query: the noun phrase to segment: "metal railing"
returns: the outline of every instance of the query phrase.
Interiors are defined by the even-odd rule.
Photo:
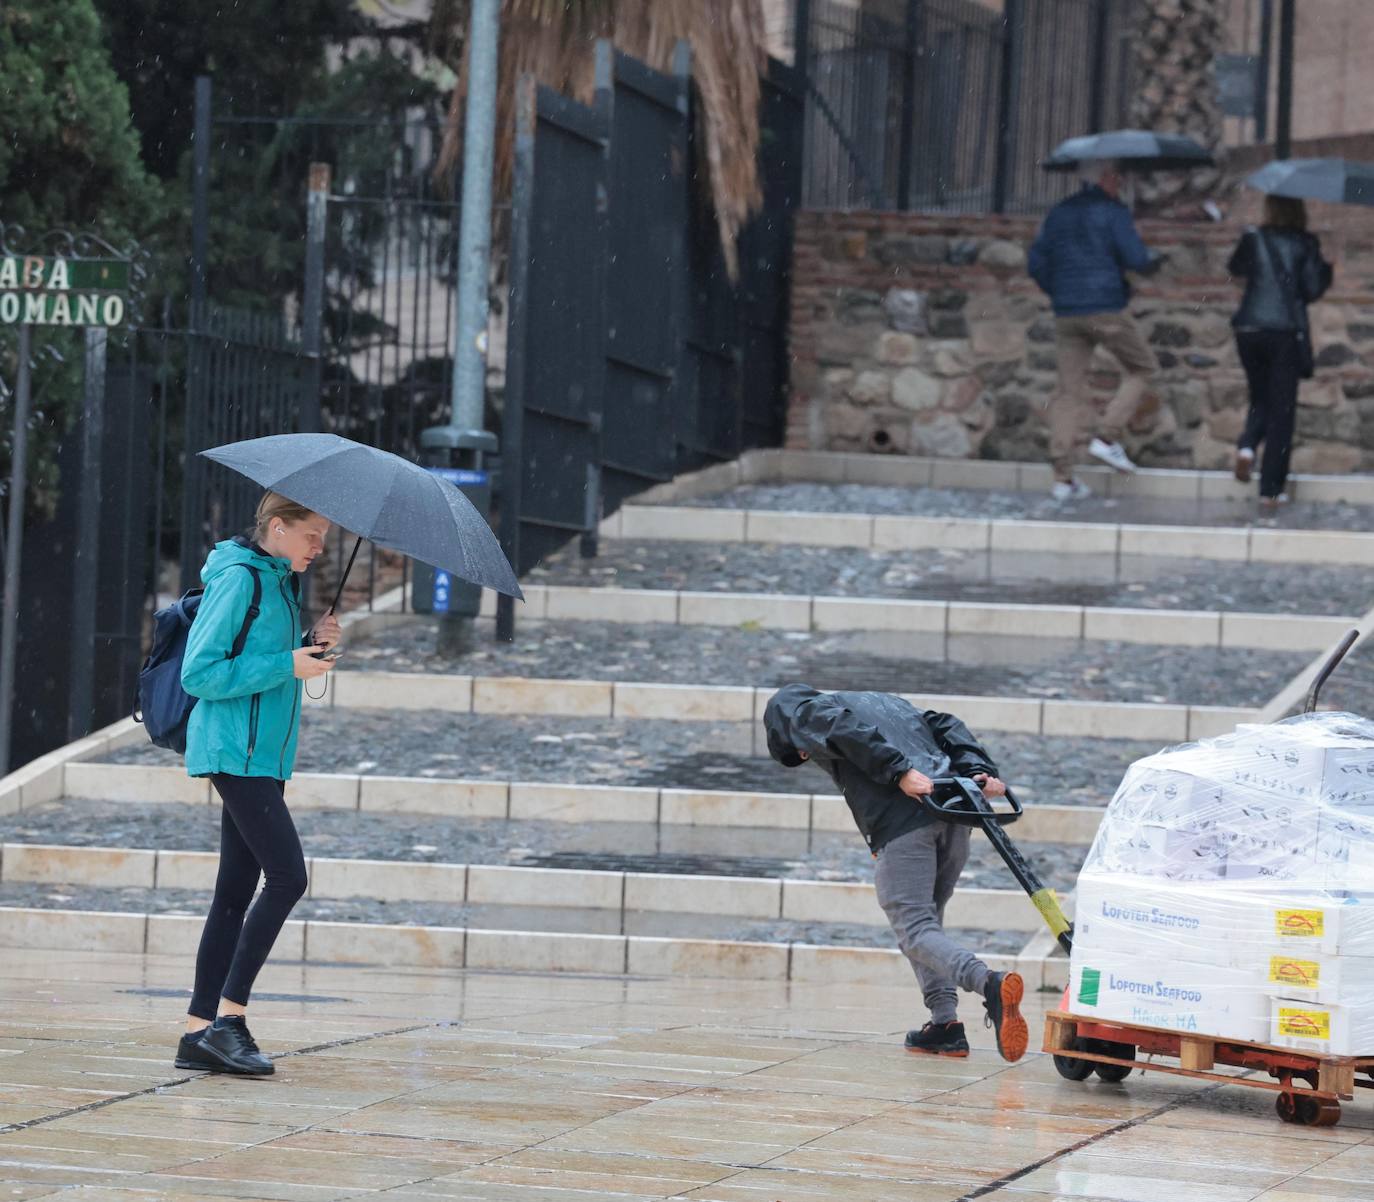
[[[794,41],[806,69],[807,105],[804,200],[808,207],[944,211],[1034,212],[1060,198],[1071,184],[1040,172],[1039,161],[1062,138],[1126,123],[1132,72],[1129,38],[1138,0],[1006,0],[1001,13],[975,0],[797,0]]]

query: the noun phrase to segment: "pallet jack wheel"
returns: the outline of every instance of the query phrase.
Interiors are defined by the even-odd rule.
[[[1341,1108],[1338,1100],[1316,1098],[1309,1095],[1300,1095],[1283,1092],[1277,1095],[1275,1103],[1276,1112],[1284,1122],[1315,1127],[1326,1127],[1338,1125],[1341,1115]]]
[[[1092,1041],[1096,1045],[1088,1049],[1118,1059],[1134,1060],[1136,1056],[1136,1049],[1134,1045],[1105,1041]],[[1119,1083],[1128,1077],[1132,1070],[1130,1066],[1105,1064],[1098,1063],[1093,1066],[1100,1080],[1107,1083]]]
[[[1069,1081],[1082,1082],[1092,1075],[1095,1066],[1092,1062],[1054,1054],[1053,1059],[1054,1066],[1061,1077]],[[1088,1051],[1087,1041],[1076,1037],[1073,1046],[1075,1051]]]

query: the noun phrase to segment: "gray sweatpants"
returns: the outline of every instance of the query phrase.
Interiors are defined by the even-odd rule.
[[[970,828],[943,822],[931,822],[892,840],[878,852],[875,880],[877,899],[887,915],[901,949],[912,964],[933,1022],[948,1023],[957,1019],[957,989],[982,994],[990,970],[981,960],[948,937],[941,928],[945,909],[969,856]]]

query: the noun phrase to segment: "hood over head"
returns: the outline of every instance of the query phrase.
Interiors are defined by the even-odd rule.
[[[774,760],[786,767],[798,767],[803,761],[792,741],[793,720],[800,707],[821,695],[820,691],[803,684],[793,684],[782,687],[767,703],[763,720],[766,732],[768,750]]]

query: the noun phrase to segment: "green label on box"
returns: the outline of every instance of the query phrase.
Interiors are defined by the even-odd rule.
[[[1078,1001],[1088,1006],[1096,1006],[1099,1000],[1100,982],[1101,973],[1098,969],[1085,968],[1082,973],[1078,997]]]

